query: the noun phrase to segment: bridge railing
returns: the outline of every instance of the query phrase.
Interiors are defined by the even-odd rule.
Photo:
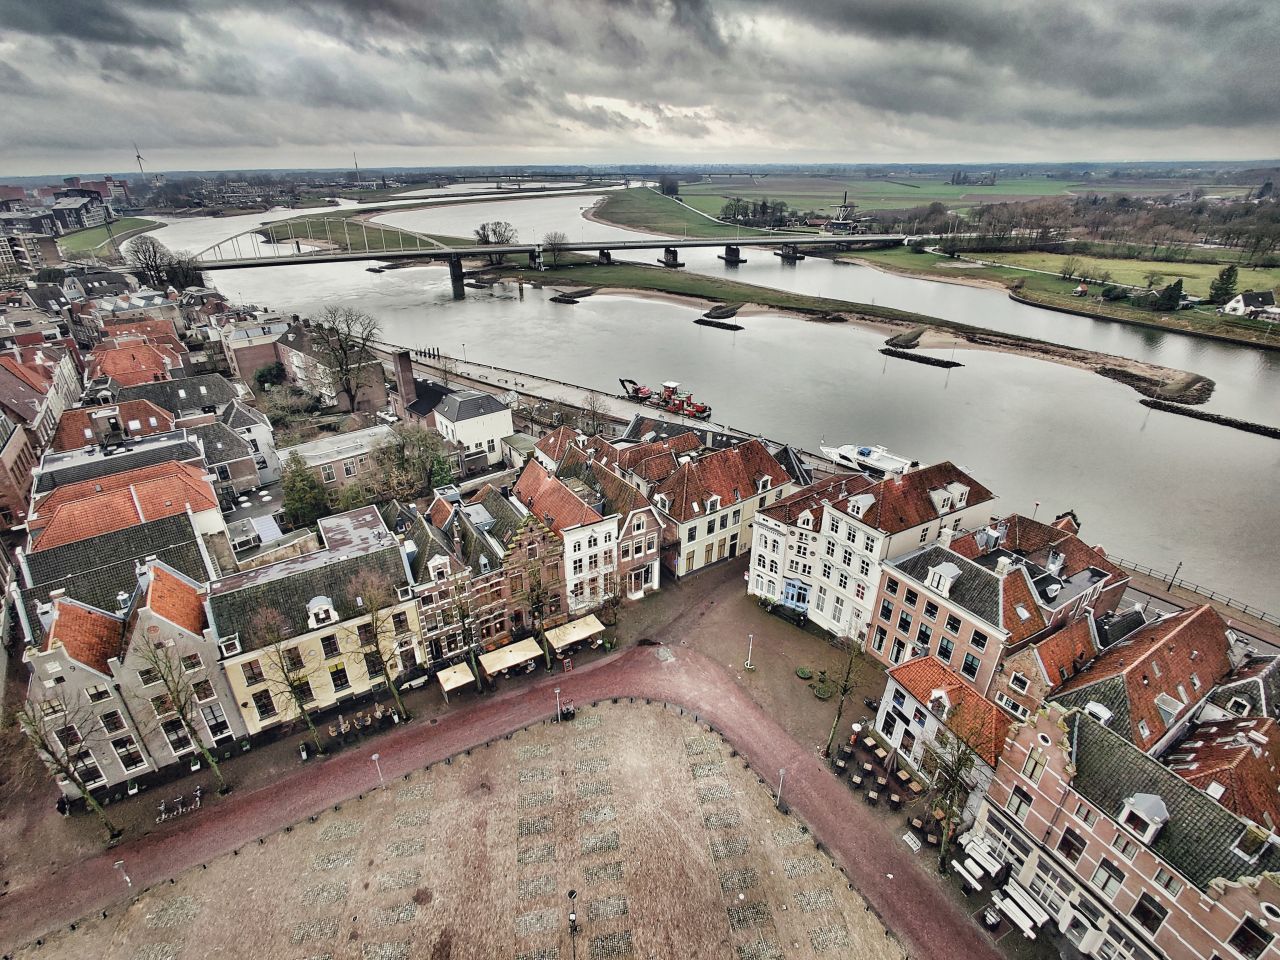
[[[1109,553],[1106,558],[1125,568],[1163,582],[1171,590],[1176,586],[1246,614],[1271,625],[1280,626],[1280,616],[1219,592],[1211,588],[1121,557]]]
[[[441,244],[432,238],[412,231],[353,218],[304,216],[267,223],[216,243],[197,254],[197,261],[245,260],[280,257],[280,246],[292,248],[289,253],[295,256],[320,255],[334,250],[360,254],[423,251],[439,248]]]

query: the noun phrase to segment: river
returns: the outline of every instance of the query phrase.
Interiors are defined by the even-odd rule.
[[[466,301],[454,302],[443,267],[417,267],[371,274],[360,264],[318,264],[219,272],[211,279],[231,297],[302,314],[331,303],[354,303],[381,319],[387,339],[413,346],[435,346],[479,360],[616,392],[620,375],[651,383],[676,378],[714,407],[716,420],[813,449],[821,442],[877,442],[926,462],[952,458],[1000,495],[999,511],[1039,512],[1041,519],[1075,508],[1087,538],[1122,556],[1168,570],[1183,562],[1182,576],[1269,609],[1278,608],[1270,534],[1280,523],[1280,506],[1266,494],[1280,465],[1280,444],[1273,440],[1145,409],[1131,389],[1084,371],[1018,356],[975,350],[956,351],[964,367],[949,371],[888,359],[875,352],[883,335],[852,325],[827,326],[771,314],[746,317],[738,334],[693,325],[696,309],[624,296],[596,296],[574,306],[550,304],[545,291],[526,290],[523,302],[509,288],[469,292]],[[1210,409],[1258,420],[1275,420],[1280,373],[1272,357],[1257,351],[1042,311],[1013,303],[997,290],[936,283],[812,259],[790,268],[765,251],[752,251],[735,274],[746,281],[852,300],[864,300],[1195,370],[1219,382]],[[467,235],[480,220],[509,219],[527,240],[561,228],[574,240],[634,236],[630,231],[580,220],[592,197],[583,195],[493,202],[472,210],[462,205],[382,214],[379,221],[440,234]],[[198,249],[266,218],[253,216],[173,223],[156,235],[173,248]],[[715,275],[728,272],[712,251],[687,251],[689,268]]]

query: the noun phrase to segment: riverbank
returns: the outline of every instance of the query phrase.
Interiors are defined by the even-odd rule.
[[[1205,404],[1213,392],[1213,381],[1195,373],[1141,361],[972,326],[892,308],[803,295],[728,280],[643,265],[614,263],[609,265],[573,265],[547,271],[508,269],[502,278],[542,284],[561,292],[592,285],[601,293],[612,293],[682,304],[705,312],[716,305],[733,302],[745,304],[737,313],[739,320],[764,313],[789,315],[801,320],[830,323],[839,320],[874,330],[889,339],[920,328],[920,334],[913,341],[918,349],[984,349],[1038,359],[1086,370],[1127,385],[1144,396],[1185,404]]]

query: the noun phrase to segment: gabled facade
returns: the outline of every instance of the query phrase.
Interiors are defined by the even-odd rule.
[[[752,573],[748,591],[766,600],[787,605],[835,635],[871,644],[877,639],[869,626],[882,605],[876,601],[884,564],[964,528],[987,521],[994,498],[990,491],[951,463],[944,463],[877,482],[862,474],[843,474],[811,485],[770,506],[758,520],[752,545]],[[905,655],[896,660],[881,656],[886,663],[898,663]]]

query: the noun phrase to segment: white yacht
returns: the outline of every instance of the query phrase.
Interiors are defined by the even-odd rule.
[[[879,479],[888,476],[900,476],[920,466],[919,462],[894,454],[881,445],[865,446],[847,444],[837,447],[820,446],[821,453],[839,465],[867,473]]]

